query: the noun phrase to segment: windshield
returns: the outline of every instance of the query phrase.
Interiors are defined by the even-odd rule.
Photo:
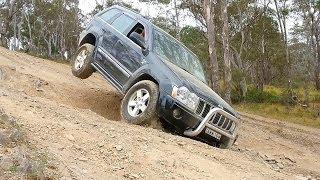
[[[153,47],[154,52],[162,58],[170,62],[183,69],[194,76],[201,81],[205,83],[206,83],[206,79],[204,73],[202,65],[198,58],[192,53],[171,36],[155,28],[154,30],[153,41],[154,49]]]

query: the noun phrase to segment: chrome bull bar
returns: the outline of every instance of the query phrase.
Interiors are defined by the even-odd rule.
[[[235,139],[236,138],[238,123],[239,125],[239,119],[225,111],[219,108],[214,108],[209,111],[209,112],[196,129],[192,130],[193,129],[186,130],[184,133],[184,135],[191,137],[197,136],[198,135],[203,131],[205,127],[209,128],[214,131],[222,135],[226,136],[231,139]],[[218,127],[214,126],[208,122],[213,118],[215,118],[215,117],[218,113],[221,115],[222,115],[229,119],[235,123],[235,128],[232,134],[223,130]]]

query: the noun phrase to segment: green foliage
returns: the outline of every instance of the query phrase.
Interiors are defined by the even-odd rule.
[[[249,86],[246,93],[245,97],[242,97],[242,95],[238,93],[240,91],[233,89],[232,94],[232,102],[235,103],[245,102],[248,103],[280,103],[283,97],[282,98],[281,92],[271,89],[264,90],[262,91],[253,86]]]
[[[296,105],[297,103],[298,102],[294,99],[293,98],[293,94],[292,90],[291,90],[287,88],[286,87],[282,93],[281,92],[281,97],[280,102],[284,105]]]
[[[130,4],[120,0],[120,1],[109,0],[106,0],[102,1],[95,1],[99,4],[96,4],[96,6],[94,10],[90,13],[90,16],[93,16],[99,12],[105,9],[114,5],[119,5],[127,8],[133,11],[138,12],[139,12],[139,9],[133,8],[132,4]],[[142,0],[141,2],[143,2]]]
[[[10,166],[9,170],[11,173],[15,173],[19,171],[18,170],[19,166],[17,165],[12,165],[13,166]]]
[[[282,10],[282,15],[284,16],[288,16],[289,14],[289,9],[287,8]]]
[[[320,0],[317,0],[316,3],[316,7],[319,11],[320,9]]]
[[[176,37],[177,34],[175,29],[173,25],[174,23],[174,22],[167,18],[163,17],[160,16],[160,17],[153,18],[152,21],[155,25],[162,29],[171,35],[171,36]]]
[[[254,103],[277,103],[279,102],[281,98],[277,93],[278,92],[272,91],[262,91],[258,89],[253,87],[249,87],[247,93],[245,97],[245,101],[247,102]]]
[[[204,65],[206,65],[209,58],[208,47],[208,41],[206,37],[205,36],[205,32],[204,32],[197,27],[187,26],[183,28],[180,33],[181,38],[181,42],[186,46],[193,52],[197,55]]]

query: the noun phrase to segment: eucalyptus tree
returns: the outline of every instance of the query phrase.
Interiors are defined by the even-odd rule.
[[[312,0],[294,0],[293,7],[293,12],[301,19],[301,23],[297,24],[293,29],[293,37],[294,41],[291,46],[290,50],[291,49],[294,62],[295,70],[294,68],[295,75],[299,80],[303,82],[304,87],[308,87],[314,83],[317,89],[319,82],[319,78],[316,77],[319,76],[319,65],[318,61],[319,53],[317,53],[317,32],[316,34],[317,25],[316,19],[317,10],[319,14],[319,9],[316,2]],[[307,106],[309,102],[309,88],[304,88],[305,99],[304,102]],[[318,2],[320,6],[320,1],[318,1]],[[320,22],[318,19],[318,24]]]
[[[292,71],[291,66],[292,66],[290,58],[290,54],[288,44],[288,31],[287,24],[288,18],[290,11],[290,5],[288,0],[274,0],[275,10],[276,8],[276,14],[280,31],[283,37],[283,44],[285,52],[285,56],[287,64],[287,71],[286,73],[288,86],[287,86],[289,94],[291,97],[291,99],[293,95],[292,86]]]
[[[216,29],[216,21],[218,12],[216,9],[217,1],[215,0],[205,0],[201,1],[191,0],[184,0],[182,1],[182,5],[181,7],[190,11],[198,22],[205,30],[206,34],[205,35],[208,41],[208,50],[209,56],[210,78],[212,85],[213,91],[214,89],[217,93],[221,93],[219,79],[220,81],[219,74],[219,65],[218,61],[217,52],[216,38],[217,34]]]
[[[8,44],[11,37],[13,37],[14,41],[14,48],[17,46],[18,40],[17,40],[22,32],[20,30],[22,18],[21,10],[22,10],[24,5],[28,3],[28,0],[5,0],[0,2],[0,9],[1,33],[1,42],[2,46],[8,47]]]
[[[223,42],[224,62],[224,88],[224,94],[226,101],[230,103],[231,101],[231,92],[232,84],[231,86],[232,81],[231,68],[231,60],[232,56],[230,50],[230,32],[229,28],[228,11],[228,4],[227,0],[222,0],[220,5],[221,7],[221,19],[223,23],[222,33],[221,37]]]

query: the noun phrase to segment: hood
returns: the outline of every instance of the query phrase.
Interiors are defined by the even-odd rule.
[[[187,72],[181,68],[167,61],[165,61],[165,62],[173,73],[179,78],[183,85],[189,89],[191,91],[196,94],[202,99],[206,101],[216,107],[223,107],[224,110],[233,115],[237,117],[238,116],[236,111],[225,101],[207,85],[203,82],[199,80],[194,76]]]

